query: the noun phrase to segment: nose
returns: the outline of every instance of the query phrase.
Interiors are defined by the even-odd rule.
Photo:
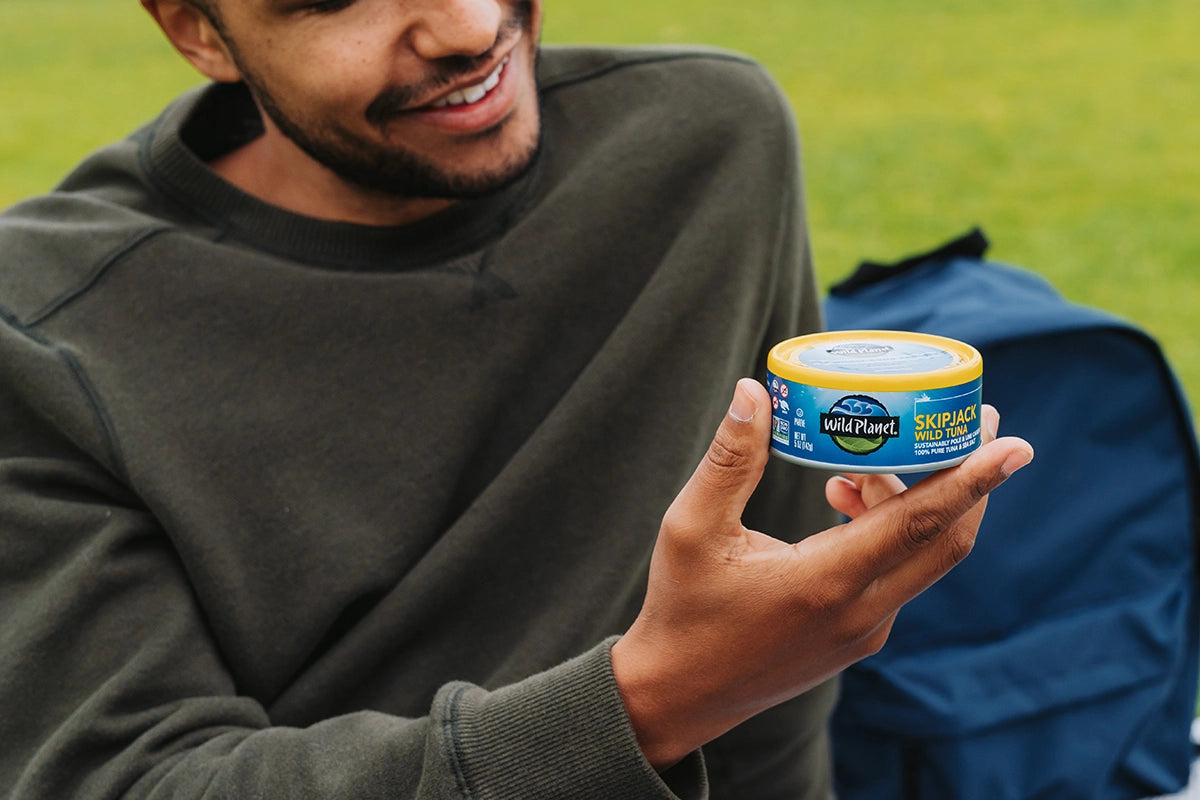
[[[421,57],[430,60],[451,56],[473,57],[484,53],[496,43],[503,17],[501,3],[496,0],[427,0],[420,4],[420,12],[409,32],[411,48]]]

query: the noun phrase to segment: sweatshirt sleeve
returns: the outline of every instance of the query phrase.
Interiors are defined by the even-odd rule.
[[[543,673],[492,692],[458,682],[438,690],[428,716],[414,720],[363,709],[298,729],[273,725],[268,699],[244,696],[230,675],[181,564],[151,507],[128,491],[102,440],[103,423],[81,389],[69,355],[9,325],[0,324],[0,644],[0,786],[12,800],[89,800],[93,798],[287,798],[291,800],[401,798],[705,798],[708,791],[698,753],[663,779],[642,758],[612,677],[608,641]]]

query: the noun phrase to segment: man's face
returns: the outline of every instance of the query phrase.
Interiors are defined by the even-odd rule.
[[[309,156],[353,184],[400,197],[467,197],[495,191],[523,174],[536,155],[540,126],[534,68],[540,23],[540,0],[219,0],[213,18],[241,74],[273,126]]]

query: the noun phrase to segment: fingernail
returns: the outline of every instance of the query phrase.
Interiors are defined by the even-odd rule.
[[[754,417],[757,411],[757,405],[749,394],[743,390],[739,382],[728,411],[729,415],[739,422],[744,423],[750,422]]]
[[[1006,459],[1001,468],[1002,473],[1006,479],[1019,470],[1031,462],[1033,455],[1030,451],[1020,450],[1013,453]]]

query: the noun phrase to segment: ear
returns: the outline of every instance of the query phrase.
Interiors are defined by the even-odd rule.
[[[143,6],[155,20],[177,51],[202,73],[214,81],[232,83],[241,80],[241,75],[224,40],[210,19],[198,8],[185,0],[140,0]]]

